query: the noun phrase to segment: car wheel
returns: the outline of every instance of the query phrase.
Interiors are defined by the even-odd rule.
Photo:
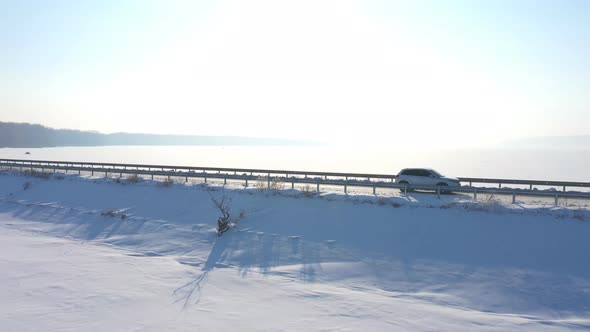
[[[440,192],[446,194],[446,193],[450,193],[450,191],[444,189],[449,186],[448,185],[447,183],[442,182],[437,184],[437,185],[440,189]]]
[[[403,186],[407,186],[410,184],[406,181],[401,181],[399,182],[398,183],[398,184]],[[400,190],[400,192],[404,192],[404,188],[399,188]],[[408,192],[412,191],[412,189],[407,189]]]

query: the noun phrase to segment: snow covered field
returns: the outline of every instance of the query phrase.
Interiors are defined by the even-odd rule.
[[[531,203],[512,205],[491,200],[478,203],[452,195],[439,201],[433,194],[415,193],[408,198],[334,194],[309,195],[296,191],[263,191],[176,184],[168,187],[152,181],[133,182],[57,175],[48,179],[24,176],[11,172],[0,172],[0,327],[1,331],[180,331],[213,330],[299,331],[304,330],[343,331],[547,331],[590,330],[590,213],[586,207],[546,206]],[[218,214],[207,191],[214,195],[230,195],[233,216],[243,215],[236,227],[219,238],[214,232]]]

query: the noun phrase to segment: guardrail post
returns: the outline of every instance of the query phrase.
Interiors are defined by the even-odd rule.
[[[533,189],[533,185],[531,183],[530,186],[529,190],[532,190]]]
[[[347,186],[345,183],[344,188],[344,193],[347,194]]]
[[[376,195],[376,187],[374,184],[373,189],[373,195]]]
[[[404,194],[407,198],[408,185],[405,185],[404,188]]]
[[[478,190],[474,189],[473,197],[474,201],[477,201],[477,191]]]
[[[437,190],[437,198],[440,199],[440,195],[441,191],[440,192],[440,187],[438,187]]]
[[[556,194],[555,197],[555,206],[559,205],[558,204],[558,194]]]
[[[81,170],[79,168],[78,173],[79,176],[81,174]]]
[[[499,188],[503,187],[502,186],[502,183],[499,183]]]
[[[564,193],[566,190],[566,186],[564,184],[563,189]]]
[[[515,200],[516,194],[517,193],[513,192],[512,199],[512,204],[514,204],[517,202]]]
[[[268,173],[267,180],[267,188],[270,189],[271,185],[270,181],[271,183],[270,173]]]
[[[185,183],[188,182],[188,176],[185,176]]]
[[[294,190],[294,181],[292,181],[291,184],[292,184],[291,189]]]
[[[207,177],[204,177],[204,183],[207,183]]]
[[[319,194],[320,190],[320,184],[321,183],[317,182],[317,191]]]
[[[224,187],[227,183],[227,178],[224,178]]]
[[[152,173],[151,175],[151,179],[153,182],[154,178],[154,176]]]
[[[248,186],[248,180],[246,177],[245,182],[245,188],[249,187]]]

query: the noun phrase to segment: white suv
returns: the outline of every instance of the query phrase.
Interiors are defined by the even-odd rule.
[[[424,168],[407,168],[402,170],[401,170],[395,179],[395,183],[402,185],[425,186],[454,187],[458,187],[461,185],[458,178],[444,176],[432,169]]]

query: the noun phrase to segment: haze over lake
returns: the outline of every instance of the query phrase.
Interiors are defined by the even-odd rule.
[[[251,146],[110,146],[106,147],[8,148],[0,149],[0,158],[43,160],[82,161],[216,167],[276,169],[396,174],[401,169],[407,167],[432,167],[447,175],[466,177],[482,177],[577,181],[590,181],[590,173],[587,168],[590,163],[590,149],[501,149],[497,148],[446,150],[396,150],[392,148],[335,147],[331,146],[311,147],[283,146],[273,147]]]

